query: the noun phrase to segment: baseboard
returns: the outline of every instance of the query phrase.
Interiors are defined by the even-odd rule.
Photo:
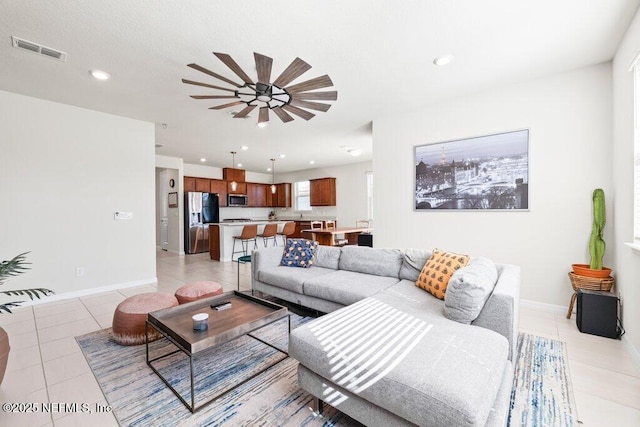
[[[44,298],[31,301],[26,301],[20,305],[25,306],[35,305],[59,301],[69,299],[82,297],[128,288],[146,285],[156,285],[158,282],[157,277],[152,277],[154,278],[143,279],[100,287],[87,289],[59,294],[55,294]]]
[[[635,362],[638,368],[640,369],[640,352],[631,342],[626,335],[622,335],[622,340],[623,344],[630,355],[631,355]]]
[[[553,313],[558,314],[566,314],[567,310],[566,306],[544,303],[539,302],[530,300],[526,300],[520,299],[520,306],[522,307],[529,308],[541,311]]]

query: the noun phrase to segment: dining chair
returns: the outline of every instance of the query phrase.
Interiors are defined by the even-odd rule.
[[[370,222],[369,220],[357,220],[356,223],[356,228],[369,228]]]
[[[336,228],[336,222],[333,220],[328,220],[326,221],[325,222],[325,228],[329,230],[331,229],[335,230]]]

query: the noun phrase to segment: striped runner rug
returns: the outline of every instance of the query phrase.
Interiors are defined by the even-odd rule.
[[[120,425],[127,426],[191,425],[198,426],[361,426],[361,424],[327,405],[322,416],[313,412],[314,398],[297,386],[297,361],[289,358],[193,414],[178,399],[146,364],[145,346],[120,346],[111,339],[111,328],[80,336],[76,339]],[[520,333],[518,344],[519,357],[517,362],[509,416],[510,426],[576,426],[576,413],[566,359],[565,343],[554,340]],[[253,339],[245,337],[226,344],[195,360],[196,405],[247,378],[281,354]],[[181,354],[163,360],[159,368],[175,388],[190,396],[188,358]],[[256,335],[282,348],[287,349],[286,321],[281,321],[259,331]],[[151,353],[162,354],[175,348],[164,339],[152,343]],[[291,329],[312,319],[291,314]]]

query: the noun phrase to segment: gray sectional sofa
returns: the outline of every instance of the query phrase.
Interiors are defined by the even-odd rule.
[[[299,361],[298,378],[301,387],[316,397],[368,426],[412,425],[435,426],[501,426],[506,424],[512,385],[517,336],[520,271],[516,265],[496,265],[497,279],[478,315],[470,324],[459,323],[445,316],[445,303],[414,285],[431,251],[400,250],[347,246],[341,248],[320,246],[313,267],[305,268],[279,266],[283,248],[262,248],[253,252],[252,267],[253,289],[305,307],[328,313],[292,331],[289,342],[289,355]]]

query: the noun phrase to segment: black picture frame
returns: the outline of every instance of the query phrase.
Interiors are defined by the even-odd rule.
[[[530,129],[512,131],[435,143],[414,146],[414,211],[477,211],[529,211],[529,149]]]

